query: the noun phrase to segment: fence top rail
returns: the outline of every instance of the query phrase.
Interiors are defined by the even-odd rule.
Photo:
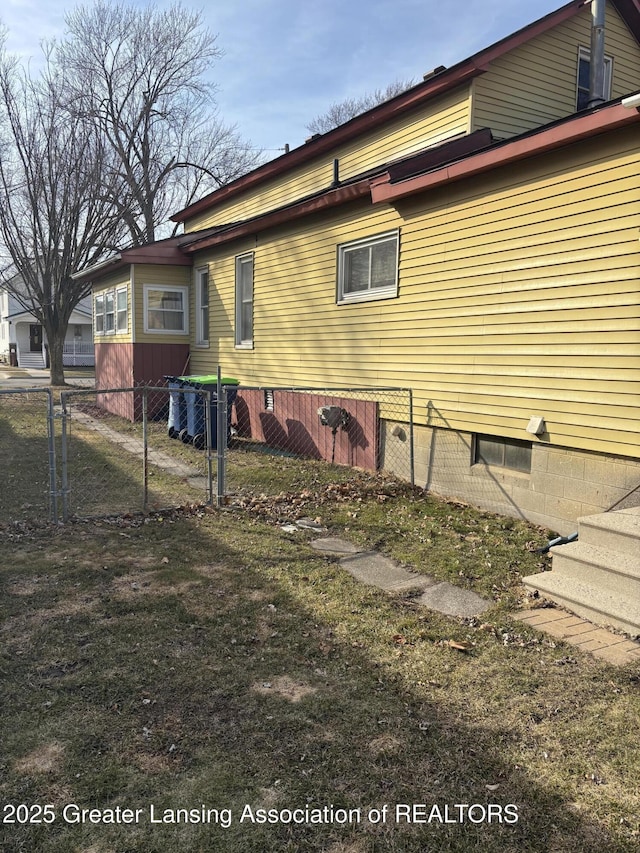
[[[61,392],[61,400],[63,401],[72,396],[94,396],[107,394],[128,393],[147,391],[158,392],[173,390],[163,385],[137,385],[139,386],[127,387],[88,389],[75,389]],[[188,387],[180,388],[180,392],[201,394],[208,393],[208,389],[193,387]]]
[[[20,388],[0,389],[0,395],[8,395],[20,393],[20,394],[41,393],[47,394],[48,396],[52,396],[53,392],[50,387],[18,387]]]
[[[408,388],[394,387],[357,387],[353,388],[343,387],[334,387],[324,386],[320,387],[288,386],[275,386],[271,385],[253,386],[241,384],[236,387],[238,391],[244,390],[259,391],[285,391],[323,393],[366,393],[395,392],[410,393],[412,389]]]

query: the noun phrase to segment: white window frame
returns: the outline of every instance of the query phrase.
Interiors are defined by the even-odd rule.
[[[196,270],[196,345],[204,347],[209,347],[209,329],[210,317],[209,313],[210,297],[210,288],[209,267],[204,267]],[[207,290],[207,295],[206,304],[203,300],[203,282],[206,282]]]
[[[128,302],[128,287],[121,287],[116,289],[115,294],[115,328],[116,334],[127,334],[129,329],[128,321],[129,317]],[[121,297],[124,297],[124,308],[119,307],[119,302]]]
[[[345,304],[393,298],[398,296],[399,229],[392,231],[338,245],[337,304]],[[395,243],[394,266],[395,270],[394,279],[391,284],[379,287],[372,286],[371,279],[372,264],[375,247],[390,243]],[[368,286],[365,290],[350,292],[346,291],[348,268],[348,258],[350,253],[369,248],[369,281]]]
[[[115,334],[115,290],[107,290],[104,295],[104,334]]]
[[[254,252],[236,256],[235,263],[235,347],[241,349],[253,349],[253,314],[254,292]],[[250,263],[251,275],[251,290],[249,300],[242,292],[243,277],[242,272],[243,268]],[[247,331],[243,326],[243,306],[248,304],[251,306],[251,329]],[[250,331],[250,335],[246,333]]]
[[[580,65],[582,61],[586,61],[590,67],[591,57],[591,52],[589,48],[579,46],[576,74],[576,110],[579,110],[578,102],[580,93],[585,91],[585,87],[580,87]],[[613,60],[611,56],[604,55],[604,100],[607,101],[611,99]],[[586,90],[588,96],[589,87]],[[585,109],[589,107],[583,107],[580,109]]]
[[[167,336],[178,335],[189,335],[189,306],[188,297],[189,289],[187,286],[152,284],[144,284],[143,288],[144,332],[150,334],[154,334]],[[149,321],[149,297],[152,292],[167,293],[165,294],[179,293],[182,298],[182,306],[181,310],[183,322],[182,328],[178,329],[169,329],[150,326]],[[155,310],[165,310],[163,309],[152,309]]]
[[[105,296],[104,292],[95,294],[94,299],[94,332],[96,336],[103,336],[105,332],[104,323],[104,316]]]
[[[128,287],[125,286],[102,291],[94,295],[94,335],[99,336],[122,334],[127,334],[129,329],[128,322],[129,317],[128,300]],[[118,308],[118,301],[124,295],[124,308]]]

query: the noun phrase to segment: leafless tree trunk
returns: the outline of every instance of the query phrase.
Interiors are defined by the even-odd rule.
[[[158,236],[158,228],[168,222],[170,215],[200,196],[243,174],[256,163],[259,155],[240,139],[235,130],[224,125],[216,116],[213,86],[204,82],[204,76],[221,55],[214,36],[203,26],[200,13],[187,10],[179,3],[163,9],[99,1],[92,6],[80,6],[67,16],[68,36],[57,47],[57,61],[67,78],[66,104],[78,121],[97,124],[115,157],[117,174],[125,182],[125,191],[112,199],[127,227],[131,244],[151,242]]]
[[[42,324],[49,344],[51,385],[64,385],[62,349],[71,313],[85,293],[86,285],[74,281],[70,276],[78,267],[93,263],[116,245],[122,225],[112,210],[104,180],[105,149],[100,137],[91,126],[73,122],[60,100],[61,80],[49,62],[40,78],[32,79],[17,62],[0,51],[0,236],[4,250],[2,282]]]

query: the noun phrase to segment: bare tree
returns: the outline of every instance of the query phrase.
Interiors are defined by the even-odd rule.
[[[403,81],[399,80],[382,89],[378,89],[357,98],[351,98],[332,104],[326,112],[316,117],[306,125],[307,130],[313,134],[323,134],[345,123],[355,117],[409,89],[414,84],[413,80]]]
[[[112,199],[128,228],[130,241],[135,245],[155,240],[158,228],[178,209],[188,205],[196,197],[231,181],[256,164],[259,156],[248,144],[242,142],[235,129],[225,126],[215,113],[214,88],[204,78],[221,54],[214,36],[203,26],[201,13],[188,10],[178,3],[164,9],[98,1],[92,7],[81,6],[67,16],[68,36],[57,47],[57,58],[67,80],[67,105],[78,121],[91,121],[99,127],[116,158],[118,176],[124,180],[127,191]]]
[[[95,262],[116,244],[122,224],[114,217],[103,175],[106,152],[99,135],[89,126],[72,122],[59,100],[60,79],[48,61],[44,73],[33,80],[18,62],[0,50],[0,235],[5,255],[2,273],[3,284],[34,315],[45,331],[49,349],[51,385],[64,385],[63,345],[71,313],[85,293],[86,285],[74,281],[70,276],[78,267]]]

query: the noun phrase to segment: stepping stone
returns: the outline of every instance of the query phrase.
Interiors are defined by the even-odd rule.
[[[472,591],[444,582],[439,582],[429,587],[416,601],[430,609],[449,615],[467,618],[478,615],[489,608],[490,603]]]
[[[433,579],[426,576],[413,573],[398,566],[391,560],[375,552],[361,552],[351,556],[342,557],[340,563],[352,576],[363,583],[377,587],[389,592],[405,592],[424,589],[434,583]]]
[[[332,554],[354,554],[359,553],[363,550],[350,542],[339,538],[330,537],[332,538],[323,538],[317,539],[311,542],[311,547],[323,553]]]

